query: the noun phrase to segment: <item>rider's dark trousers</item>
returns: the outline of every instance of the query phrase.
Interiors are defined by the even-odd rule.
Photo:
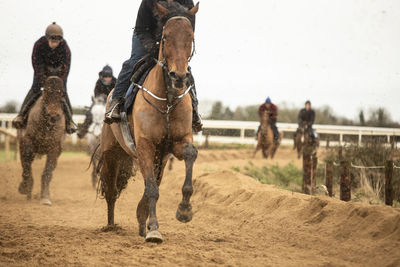
[[[133,69],[135,65],[141,58],[145,56],[147,52],[143,46],[135,33],[134,33],[132,37],[132,44],[131,57],[123,63],[122,68],[119,74],[113,93],[112,98],[123,98],[125,95],[129,87]]]

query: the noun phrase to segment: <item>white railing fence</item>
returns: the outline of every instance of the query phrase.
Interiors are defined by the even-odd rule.
[[[214,120],[203,120],[203,131],[193,137],[200,145],[205,142],[207,137],[210,143],[230,143],[255,145],[256,141],[254,138],[254,134],[259,125],[259,122],[249,121],[236,121]],[[380,136],[386,139],[387,143],[391,143],[395,139],[398,146],[397,140],[400,140],[400,128],[387,128],[371,127],[351,126],[329,125],[321,125],[315,124],[314,128],[319,135],[328,135],[333,138],[329,140],[329,145],[334,146],[346,144],[346,139],[350,137],[361,145],[364,138],[368,136]],[[282,144],[286,145],[293,144],[293,135],[297,128],[297,124],[291,123],[277,123],[279,130],[285,133]],[[10,132],[17,133],[12,127],[11,123],[16,114],[10,114],[0,113],[0,127],[5,128]],[[82,123],[84,119],[84,115],[74,115],[73,118],[76,123]],[[225,130],[232,130],[236,132],[236,136],[230,136],[222,135]],[[325,147],[327,140],[321,136],[321,140],[320,145]],[[71,137],[73,144],[78,139],[75,133]],[[5,137],[1,133],[0,142],[4,142]],[[210,132],[208,138],[204,133]]]

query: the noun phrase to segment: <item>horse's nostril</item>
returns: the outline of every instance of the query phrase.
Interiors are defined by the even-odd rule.
[[[172,70],[169,74],[170,77],[174,79],[177,79],[178,77],[177,73],[173,71]]]

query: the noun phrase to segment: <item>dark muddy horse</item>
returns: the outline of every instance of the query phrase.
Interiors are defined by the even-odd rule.
[[[20,147],[20,157],[23,170],[22,176],[23,180],[19,186],[19,193],[27,195],[28,201],[32,196],[33,180],[32,169],[31,165],[36,155],[46,155],[47,157],[45,168],[42,175],[41,186],[40,203],[46,205],[51,205],[49,184],[52,178],[52,173],[56,166],[58,158],[62,150],[62,143],[64,138],[65,128],[65,116],[62,108],[62,104],[64,93],[64,81],[56,75],[47,77],[44,84],[42,95],[36,102],[30,111],[28,117],[27,125],[25,129],[18,130],[18,140]]]

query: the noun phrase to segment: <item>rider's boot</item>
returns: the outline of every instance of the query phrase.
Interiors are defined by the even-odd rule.
[[[192,121],[192,128],[195,133],[202,131],[202,123],[201,118],[198,112],[198,102],[197,95],[194,78],[189,67],[190,76],[189,80],[192,85],[192,89],[189,91],[190,97],[191,95],[192,105],[193,114]]]
[[[65,116],[65,121],[66,125],[65,129],[68,134],[73,134],[75,131],[76,133],[76,125],[73,121],[72,114],[72,110],[68,97],[68,95],[67,95],[63,98],[62,102],[62,106]]]
[[[91,125],[92,121],[92,116],[91,109],[89,109],[86,114],[85,120],[84,120],[83,124],[78,127],[77,136],[80,138],[82,138],[87,134],[89,126]]]
[[[24,101],[16,118],[13,119],[12,123],[13,127],[17,129],[21,129],[25,127],[26,122],[28,114],[31,108],[39,97],[41,96],[41,92],[39,91],[35,92],[35,90],[31,89],[28,93],[24,100]]]
[[[107,110],[106,110],[104,122],[108,124],[110,124],[114,122],[119,122],[121,119],[120,110],[121,112],[121,105],[123,105],[124,101],[124,99],[122,98],[113,98]]]

